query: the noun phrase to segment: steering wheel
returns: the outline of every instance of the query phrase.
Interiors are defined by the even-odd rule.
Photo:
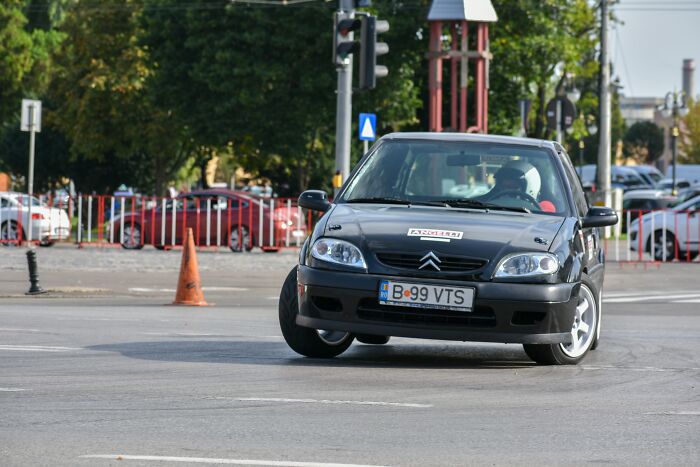
[[[497,199],[504,198],[515,198],[520,199],[530,204],[532,209],[538,211],[542,209],[539,204],[534,197],[524,192],[517,190],[506,190],[497,194],[492,198],[488,199],[490,203]]]

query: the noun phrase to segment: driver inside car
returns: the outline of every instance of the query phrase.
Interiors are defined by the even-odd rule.
[[[551,201],[544,200],[540,200],[542,181],[537,168],[528,162],[524,161],[510,161],[498,170],[494,176],[496,182],[492,190],[484,196],[484,200],[490,202],[500,199],[516,199],[526,201],[525,207],[531,207],[532,204],[536,205],[540,210],[547,212],[555,212],[556,208]]]

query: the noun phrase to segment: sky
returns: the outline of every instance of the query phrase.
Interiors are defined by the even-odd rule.
[[[613,62],[613,76],[619,76],[623,87],[622,94],[632,97],[664,97],[667,92],[682,88],[682,69],[683,59],[692,58],[696,61],[695,85],[696,93],[700,93],[700,0],[622,0],[615,8],[615,14],[624,24],[617,24],[611,34],[611,58]]]

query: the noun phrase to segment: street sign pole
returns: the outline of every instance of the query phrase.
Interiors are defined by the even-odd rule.
[[[29,132],[30,138],[29,159],[28,182],[28,217],[27,238],[28,242],[32,242],[32,204],[33,188],[34,168],[35,146],[35,127],[34,123],[35,113],[35,108],[34,104],[29,104]]]
[[[364,143],[363,145],[364,149],[363,154],[366,154],[368,151],[369,145],[368,140],[364,140],[363,143]]]
[[[41,131],[41,115],[42,105],[40,100],[22,99],[20,130],[29,132],[30,136],[29,161],[29,166],[27,178],[28,210],[27,233],[26,237],[28,242],[32,241],[32,235],[33,231],[32,226],[32,204],[34,173],[35,143],[35,134]]]

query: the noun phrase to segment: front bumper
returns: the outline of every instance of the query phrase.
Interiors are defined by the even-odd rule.
[[[379,282],[384,279],[405,281],[406,277],[338,272],[298,266],[299,298],[299,314],[296,321],[300,326],[318,329],[344,331],[363,334],[464,341],[546,344],[569,343],[580,284],[522,284],[487,282],[461,282],[423,278],[410,280],[425,283],[475,287],[473,311],[467,312],[421,309],[380,305],[378,301]]]

